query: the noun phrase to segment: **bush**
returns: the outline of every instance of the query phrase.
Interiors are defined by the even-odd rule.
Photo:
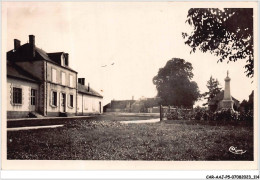
[[[245,121],[251,121],[252,123],[253,119],[253,110],[250,110],[246,112],[241,112],[240,115],[240,120]]]
[[[169,112],[166,113],[167,120],[188,120],[192,119],[193,115],[192,110],[187,110],[179,108],[173,108],[175,109],[170,109]]]
[[[204,108],[197,106],[198,107],[194,108],[194,112],[193,115],[194,119],[199,120],[207,120],[208,119],[207,116],[207,110],[208,109]]]
[[[195,111],[194,115],[194,119],[199,120],[209,120],[226,121],[235,121],[240,120],[240,116],[239,112],[235,111],[232,109],[222,109],[218,111],[214,112],[214,113],[206,109],[206,108],[197,107],[193,110]],[[244,119],[250,119],[250,115],[246,113]]]
[[[228,108],[226,109],[222,109],[218,111],[217,110],[214,114],[214,120],[221,121],[221,120],[226,121],[236,121],[240,119],[239,114],[238,112],[233,110],[234,109]]]
[[[198,120],[206,120],[225,121],[253,121],[253,111],[249,111],[241,113],[238,112],[230,108],[222,109],[215,112],[214,113],[210,111],[205,108],[201,107],[197,106],[199,107],[194,108],[194,110],[186,110],[177,108],[169,110],[165,114],[168,120],[189,120],[193,119]]]

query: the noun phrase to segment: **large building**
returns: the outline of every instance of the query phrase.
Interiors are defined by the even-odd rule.
[[[29,43],[20,46],[20,41],[16,39],[14,41],[14,49],[8,52],[7,53],[7,118],[15,118],[33,116],[66,116],[77,115],[78,103],[78,95],[77,72],[69,67],[69,54],[63,52],[47,53],[35,46],[35,36],[29,34]],[[103,111],[98,111],[89,111],[89,113],[100,113]],[[99,95],[100,98],[98,102],[102,105],[102,96]]]

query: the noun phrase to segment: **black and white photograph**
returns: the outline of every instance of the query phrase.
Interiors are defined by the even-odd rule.
[[[181,169],[176,163],[188,163],[183,168],[200,169],[192,163],[204,163],[203,168],[220,169],[228,165],[228,169],[256,169],[258,157],[257,105],[258,96],[257,21],[257,2],[185,2],[5,2],[2,6],[3,25],[2,42],[2,156],[2,167],[8,169],[26,169],[27,166],[34,169],[51,169],[54,164],[60,170],[64,164],[74,165],[73,169],[80,169],[91,166],[91,163],[110,163],[105,169],[118,167],[125,169]],[[77,166],[77,161],[86,164]]]

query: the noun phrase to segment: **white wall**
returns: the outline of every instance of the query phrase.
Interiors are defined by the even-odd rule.
[[[30,106],[31,102],[31,90],[32,88],[37,90],[37,94],[39,91],[39,84],[21,80],[20,80],[13,78],[8,77],[7,80],[7,111],[31,111]],[[13,105],[13,98],[12,100],[13,95],[13,91],[12,89],[13,87],[22,88],[22,104],[20,105]],[[36,104],[37,106],[38,98],[38,94],[37,97]],[[36,109],[37,111],[37,107],[36,105]]]
[[[65,110],[67,113],[74,114],[76,113],[76,89],[69,88],[67,87],[63,87],[55,84],[47,83],[47,111],[49,114],[53,112],[59,113],[57,112],[62,112],[61,105],[61,93],[65,93],[66,95],[66,110]],[[56,107],[51,105],[51,100],[52,94],[51,96],[52,91],[56,91],[57,93],[57,105]],[[70,94],[73,95],[73,107],[70,107],[69,104],[69,96]]]
[[[101,113],[103,113],[103,98],[92,96],[80,93],[78,93],[78,99],[77,97],[78,105],[77,109],[78,115],[81,115],[85,113],[87,114],[90,113],[100,113],[100,107],[99,103],[101,102]]]

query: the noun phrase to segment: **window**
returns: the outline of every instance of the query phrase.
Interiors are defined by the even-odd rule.
[[[70,95],[70,99],[69,104],[70,107],[73,107],[73,95]]]
[[[67,56],[64,61],[65,61],[65,65],[68,66],[68,54]]]
[[[52,94],[51,105],[56,106],[57,106],[57,92],[53,91],[52,90]]]
[[[65,73],[63,72],[61,72],[61,79],[62,83],[61,81],[62,85],[65,85]]]
[[[31,89],[31,105],[36,105],[36,90],[35,89]]]
[[[20,88],[15,88],[14,86],[13,91],[13,103],[16,104],[22,104],[22,89]]]
[[[56,83],[57,80],[56,75],[56,69],[53,69],[52,67],[52,82]]]
[[[87,99],[84,99],[84,109],[87,110],[88,110],[88,103]]]
[[[74,76],[70,75],[69,84],[70,87],[73,87],[73,77]]]
[[[64,60],[65,58],[62,54],[61,59],[61,66],[64,66]]]

